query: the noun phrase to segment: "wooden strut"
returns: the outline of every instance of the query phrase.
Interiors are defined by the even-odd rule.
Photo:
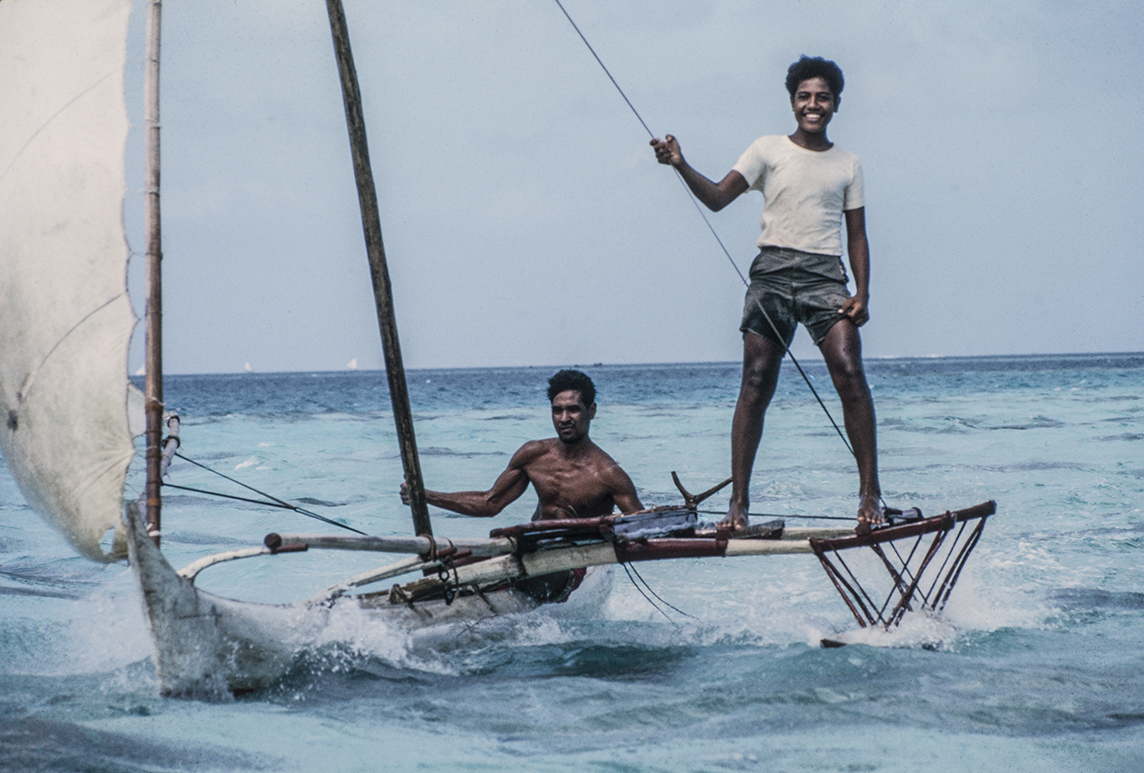
[[[728,485],[734,480],[731,477],[699,494],[692,494],[684,487],[675,470],[672,470],[671,475],[673,482],[684,498],[685,507],[695,508],[702,502]]]
[[[868,534],[834,539],[811,539],[810,544],[828,576],[861,627],[878,624],[886,629],[899,624],[906,612],[918,607],[932,612],[940,611],[948,599],[970,554],[979,540],[987,518],[996,512],[996,502],[990,501],[977,506],[899,525],[878,529]],[[890,576],[892,585],[881,605],[874,600],[842,557],[841,550],[870,546]],[[930,574],[934,579],[925,587],[927,572],[948,541],[949,546],[942,561]],[[915,567],[911,565],[925,536],[930,534],[934,537]],[[895,540],[914,538],[914,543],[904,558],[897,548]],[[882,547],[887,543],[902,566],[897,566]],[[970,521],[977,522],[970,528]]]
[[[413,423],[398,336],[390,280],[388,274],[375,187],[370,162],[360,91],[354,65],[345,15],[341,0],[327,0],[327,7],[342,89],[364,233],[385,360],[386,372],[414,525],[415,534],[431,535],[432,531],[417,450]]]

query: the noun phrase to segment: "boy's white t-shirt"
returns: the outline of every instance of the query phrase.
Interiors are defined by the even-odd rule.
[[[761,192],[766,200],[760,220],[762,231],[757,243],[760,248],[771,246],[829,255],[842,256],[841,223],[843,211],[864,207],[862,170],[858,157],[836,145],[827,151],[811,151],[796,144],[786,135],[760,137],[742,155],[733,168],[743,176],[750,188]]]

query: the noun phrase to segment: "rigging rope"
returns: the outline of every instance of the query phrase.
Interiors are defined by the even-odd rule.
[[[636,589],[654,609],[662,615],[670,622],[677,625],[674,620],[649,597],[647,592],[637,583],[632,574],[634,570],[628,563],[621,562],[620,565],[626,573],[628,578]],[[641,581],[644,578],[640,577]],[[649,586],[648,590],[651,590]],[[655,595],[653,590],[652,593]]]
[[[631,570],[647,590],[659,601],[680,614],[691,619],[697,619],[693,616],[676,607],[658,595],[646,580],[633,565],[625,563],[623,565]],[[629,573],[629,578],[632,576]]]
[[[772,517],[785,519],[792,518],[819,520],[834,520],[852,523],[854,519],[849,517],[836,516],[808,515],[791,514],[777,515],[749,513],[749,517],[754,518],[767,518]],[[696,512],[701,514],[726,515],[725,511],[709,510],[697,510]]]
[[[650,137],[654,138],[654,134],[617,82],[578,26],[564,7],[560,0],[554,0],[572,26]],[[702,219],[745,286],[750,287],[749,282],[737,265],[696,198],[677,169],[673,168],[680,182]],[[788,346],[783,343],[784,352],[791,360],[851,455],[855,455],[852,446]],[[776,333],[776,337],[781,340],[782,336],[778,334],[777,328],[757,298],[756,303],[770,326]]]
[[[305,516],[351,531],[364,536],[364,532],[321,515],[289,503],[273,496],[176,452],[175,456],[251,491],[271,501],[252,499],[233,495],[181,486],[165,482],[162,484],[171,488],[225,498],[293,511]]]

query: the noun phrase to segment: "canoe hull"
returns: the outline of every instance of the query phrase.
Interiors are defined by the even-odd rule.
[[[494,617],[531,611],[540,605],[534,599],[510,587],[479,595],[459,596],[447,605],[443,599],[429,599],[410,604],[394,604],[382,597],[363,598],[347,595],[330,604],[268,604],[229,599],[200,590],[174,570],[149,537],[133,503],[125,517],[130,560],[152,637],[154,661],[163,696],[218,699],[266,687],[286,674],[298,655],[330,641],[331,622],[345,613],[361,615],[365,625],[389,627],[406,633],[458,623],[470,624]]]

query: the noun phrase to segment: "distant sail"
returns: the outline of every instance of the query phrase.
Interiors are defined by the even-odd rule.
[[[356,358],[352,358],[346,365],[346,369],[355,370],[359,367],[358,366]]]
[[[120,526],[124,479],[134,451],[127,418],[127,355],[135,318],[126,288],[127,243],[121,219],[126,189],[124,151],[129,126],[124,97],[124,69],[131,0],[5,0],[0,3],[0,97],[0,211],[5,221],[0,236],[0,444],[15,480],[35,511],[62,531],[77,550],[98,561],[120,556],[104,554],[99,543],[109,529]],[[116,547],[126,547],[117,534]]]
[[[129,382],[128,387],[127,402],[129,431],[133,437],[141,437],[145,434],[146,424],[145,410],[146,398],[142,391]],[[165,410],[164,415],[164,426],[168,415]]]
[[[244,370],[249,373],[253,371],[252,367],[248,361],[244,364]]]

